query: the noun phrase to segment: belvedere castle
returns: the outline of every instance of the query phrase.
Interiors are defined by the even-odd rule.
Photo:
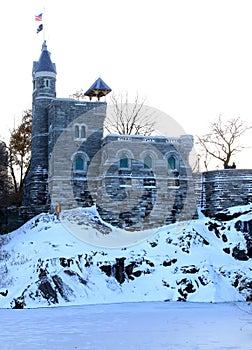
[[[95,205],[101,217],[106,221],[116,226],[130,230],[146,229],[197,217],[197,204],[201,206],[206,215],[213,216],[220,211],[230,206],[252,203],[252,170],[228,169],[203,173],[192,173],[189,163],[189,155],[193,147],[193,138],[190,134],[177,137],[129,135],[104,134],[104,122],[106,115],[107,103],[100,100],[112,90],[100,77],[86,92],[87,100],[76,100],[72,98],[56,98],[56,66],[52,59],[44,41],[39,59],[33,63],[32,134],[31,167],[25,182],[23,206],[17,209],[16,214],[11,213],[1,228],[8,230],[15,228],[40,212],[53,212],[56,206],[66,209]]]
[[[89,206],[96,204],[99,212],[103,219],[120,227],[139,229],[161,225],[192,217],[192,211],[183,209],[188,198],[193,198],[192,178],[188,161],[189,154],[193,146],[193,137],[189,135],[183,135],[177,138],[170,138],[159,136],[121,135],[110,134],[104,137],[104,123],[107,104],[100,99],[112,90],[108,87],[100,77],[84,94],[90,99],[81,101],[70,98],[56,98],[56,65],[52,61],[45,41],[39,60],[33,63],[32,140],[31,163],[30,172],[26,180],[23,206],[29,206],[40,209],[60,205],[62,209],[69,209],[79,206]]]

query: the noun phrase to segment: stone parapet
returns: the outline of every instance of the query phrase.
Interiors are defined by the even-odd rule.
[[[212,171],[202,173],[202,204],[201,202],[202,209],[206,215],[211,216],[215,216],[219,212],[229,207],[241,205],[245,205],[252,202],[252,169],[222,169],[224,170]]]

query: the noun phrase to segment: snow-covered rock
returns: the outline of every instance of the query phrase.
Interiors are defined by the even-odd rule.
[[[183,225],[169,225],[147,232],[128,232],[114,228],[101,220],[94,209],[82,209],[63,212],[60,222],[49,214],[42,214],[29,221],[19,229],[7,235],[0,236],[0,308],[27,308],[45,306],[72,305],[118,302],[149,301],[190,301],[199,302],[252,301],[252,275],[251,260],[252,234],[251,230],[252,214],[252,205],[226,209],[219,218],[213,219],[200,215],[198,220],[193,220]],[[75,233],[77,225],[83,234],[79,238],[71,232],[70,225],[74,227]],[[115,244],[118,237],[120,244]]]

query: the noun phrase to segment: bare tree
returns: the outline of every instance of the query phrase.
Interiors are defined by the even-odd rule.
[[[0,141],[0,208],[8,205],[8,200],[9,192],[11,188],[11,184],[10,179],[8,175],[8,154],[6,144],[2,141]]]
[[[79,101],[84,99],[84,90],[82,89],[78,89],[80,90],[75,90],[77,91],[72,94],[68,96],[71,98],[75,98],[73,99],[79,100]]]
[[[128,135],[132,134],[137,135],[151,135],[155,129],[154,127],[155,121],[152,110],[143,104],[145,101],[139,98],[138,93],[135,97],[133,103],[129,102],[128,92],[121,92],[119,95],[112,94],[110,98],[111,102],[111,106],[107,111],[107,116],[105,120],[104,126],[106,130],[110,133],[115,133],[123,135]]]
[[[13,182],[16,193],[21,193],[23,188],[24,179],[27,174],[29,170],[30,162],[31,138],[32,118],[32,114],[31,110],[26,110],[23,114],[21,124],[11,132],[8,150],[9,152],[9,167]]]
[[[197,137],[198,143],[201,147],[203,151],[204,160],[204,164],[207,170],[210,158],[214,158],[222,162],[224,168],[228,168],[231,160],[234,155],[246,147],[239,143],[241,137],[247,130],[252,128],[252,126],[246,125],[244,121],[240,119],[240,117],[229,119],[225,122],[220,114],[217,120],[210,124],[210,132],[200,137],[200,136]],[[235,163],[230,167],[235,167]]]

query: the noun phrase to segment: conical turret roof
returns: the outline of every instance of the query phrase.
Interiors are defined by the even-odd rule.
[[[37,61],[33,62],[33,71],[34,73],[44,71],[56,73],[56,66],[54,62],[53,64],[50,57],[50,53],[47,49],[46,41],[44,41],[42,47],[42,51],[40,56],[39,61]]]

